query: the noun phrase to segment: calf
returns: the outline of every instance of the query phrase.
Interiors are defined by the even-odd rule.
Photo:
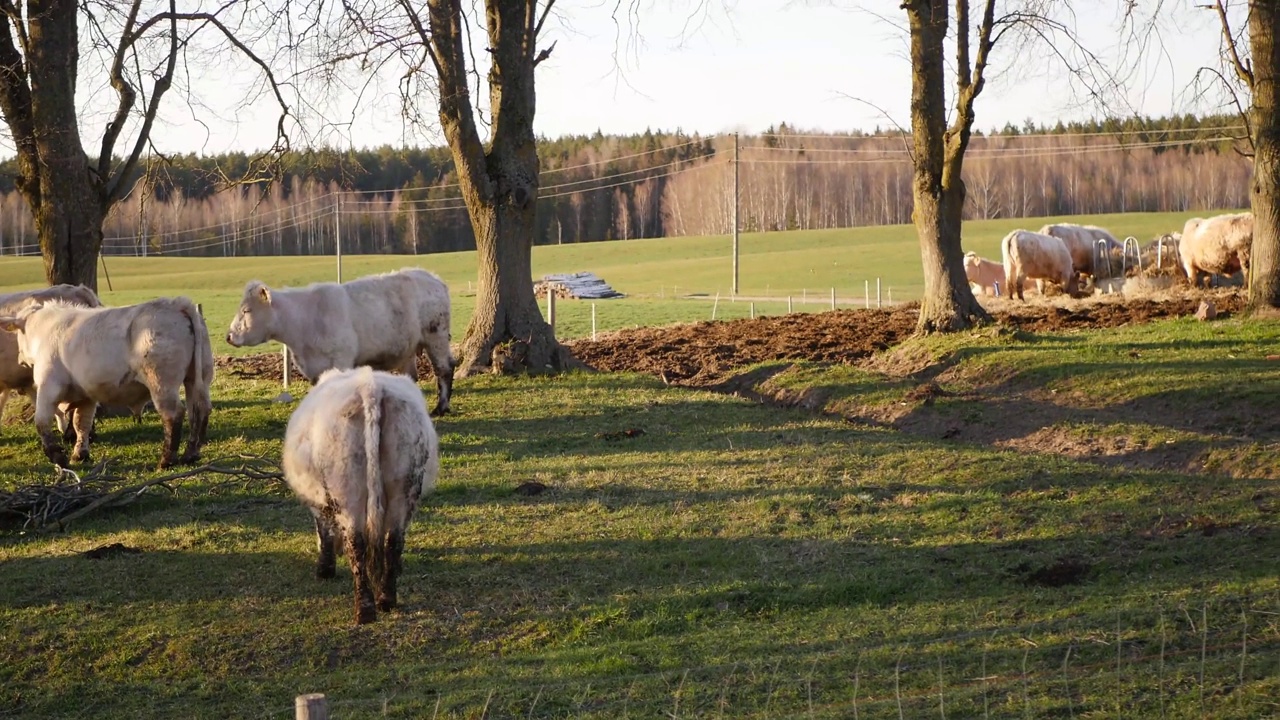
[[[319,552],[316,574],[322,579],[335,576],[337,551],[343,548],[350,562],[354,583],[356,624],[374,621],[377,610],[387,612],[396,606],[396,582],[401,570],[404,536],[422,493],[434,488],[439,468],[438,439],[418,386],[408,378],[364,367],[352,370],[329,370],[322,375],[288,420],[281,461],[286,481],[314,516]]]
[[[998,295],[997,288],[1004,288],[1003,292],[1010,295],[1007,285],[1003,266],[999,263],[983,258],[972,252],[967,252],[964,257],[963,262],[967,278],[972,286],[985,295],[992,296]],[[1029,289],[1031,285],[1030,279],[1023,282],[1023,289]],[[1037,282],[1037,287],[1043,295],[1043,290]]]
[[[436,275],[416,267],[394,272],[360,278],[344,283],[316,283],[303,288],[271,289],[257,280],[247,284],[240,307],[229,328],[226,341],[234,347],[257,345],[273,339],[286,345],[305,376],[314,383],[320,374],[331,368],[348,369],[365,364],[378,370],[402,371],[417,381],[416,355],[425,350],[437,379],[438,398],[432,415],[448,412],[454,371],[450,347],[450,300],[447,287]]]
[[[194,304],[185,297],[161,298],[128,307],[87,308],[56,301],[42,304],[33,302],[13,317],[0,318],[0,329],[16,333],[20,360],[32,367],[36,388],[35,423],[46,456],[57,465],[67,466],[67,455],[60,439],[52,432],[51,425],[58,403],[67,403],[73,410],[77,438],[71,459],[80,463],[89,461],[89,433],[99,402],[138,408],[149,398],[163,422],[164,439],[159,468],[169,468],[175,461],[181,440],[183,416],[189,412],[190,438],[180,461],[189,463],[197,460],[205,438],[211,406],[210,391],[214,368],[207,327]],[[178,388],[184,388],[188,407],[184,411]]]
[[[1068,294],[1074,297],[1079,291],[1071,255],[1063,241],[1058,238],[1025,230],[1014,230],[1002,239],[1001,247],[1004,270],[1011,289],[1010,298],[1016,293],[1018,299],[1023,299],[1023,279],[1047,280],[1061,285]]]

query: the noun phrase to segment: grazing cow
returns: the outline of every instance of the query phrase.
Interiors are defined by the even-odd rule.
[[[87,308],[58,301],[30,304],[13,317],[0,318],[0,329],[16,333],[20,359],[32,367],[36,390],[35,423],[46,456],[57,465],[67,466],[67,455],[59,438],[50,429],[56,406],[64,402],[74,409],[74,426],[78,435],[71,459],[81,463],[89,460],[89,433],[99,402],[139,409],[149,398],[160,416],[164,427],[164,441],[159,467],[167,468],[174,464],[181,438],[183,416],[189,411],[190,437],[180,461],[187,463],[197,460],[205,438],[211,405],[210,389],[214,368],[207,327],[194,304],[186,297],[160,298],[131,306],[104,308]],[[184,411],[178,389],[184,387],[188,408]]]
[[[1066,246],[1071,256],[1075,273],[1091,276],[1095,276],[1095,257],[1099,241],[1103,241],[1106,253],[1117,253],[1123,246],[1108,230],[1097,226],[1062,223],[1063,224],[1046,224],[1037,233],[1059,238]]]
[[[420,268],[407,268],[393,272],[360,278],[341,284],[324,281],[301,288],[270,289],[258,280],[248,283],[239,309],[230,326],[226,341],[234,347],[257,345],[273,339],[286,345],[303,373],[313,384],[322,372],[334,368],[346,370],[364,364],[379,370],[402,371],[417,381],[416,355],[425,350],[436,376],[438,395],[432,416],[448,412],[455,365],[450,350],[450,300],[447,287],[436,275]]]
[[[967,278],[972,286],[976,286],[978,291],[989,296],[997,296],[996,287],[997,282],[1007,297],[1009,293],[1003,267],[1000,263],[980,257],[974,252],[967,252],[964,257],[963,261]],[[1031,280],[1024,280],[1023,289],[1031,289]],[[1043,295],[1043,289],[1037,281],[1037,287]]]
[[[290,417],[283,446],[282,465],[286,481],[314,515],[319,553],[316,573],[321,579],[335,576],[337,552],[345,549],[353,576],[357,625],[373,621],[377,612],[394,609],[405,533],[422,493],[433,490],[439,470],[438,439],[418,385],[406,377],[373,370],[366,366],[351,370],[334,369],[324,372]]]
[[[0,295],[0,317],[14,316],[30,301],[42,303],[53,300],[59,300],[88,307],[100,307],[101,303],[94,291],[83,285],[60,284],[51,287]],[[35,392],[31,368],[19,363],[17,339],[11,333],[0,333],[0,417],[13,391],[26,394],[34,404]]]
[[[1207,219],[1193,218],[1186,221],[1179,243],[1179,253],[1184,271],[1193,288],[1199,286],[1199,273],[1207,273],[1206,284],[1213,274],[1230,275],[1242,270],[1247,284],[1253,231],[1253,216],[1251,212],[1215,216]]]
[[[1063,242],[1057,238],[1025,230],[1014,230],[1002,239],[1001,247],[1004,270],[1011,287],[1010,298],[1016,293],[1018,299],[1023,299],[1023,279],[1045,280],[1061,285],[1068,294],[1074,297],[1078,294],[1078,283],[1071,256]]]

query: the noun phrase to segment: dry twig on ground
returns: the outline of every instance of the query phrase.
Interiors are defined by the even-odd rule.
[[[276,459],[247,455],[238,455],[215,460],[203,465],[153,478],[137,484],[123,485],[128,478],[110,471],[108,461],[103,461],[89,469],[78,473],[70,469],[58,468],[55,480],[49,484],[36,484],[20,487],[10,492],[0,492],[0,522],[19,522],[23,530],[62,530],[72,521],[99,510],[131,504],[152,487],[162,487],[173,493],[171,482],[206,474],[217,474],[229,476],[225,483],[238,482],[244,483],[283,480],[283,474]]]

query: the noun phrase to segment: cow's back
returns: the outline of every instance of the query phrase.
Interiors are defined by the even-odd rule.
[[[60,307],[41,324],[46,343],[41,352],[51,354],[49,361],[58,363],[67,370],[76,387],[100,402],[119,402],[128,404],[149,396],[142,383],[144,375],[178,385],[185,378],[197,350],[195,332],[203,327],[190,301],[184,298],[160,298],[131,306],[103,308]]]

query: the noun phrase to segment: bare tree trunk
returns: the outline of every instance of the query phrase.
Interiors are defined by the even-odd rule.
[[[1248,27],[1252,51],[1252,81],[1253,98],[1251,111],[1254,137],[1254,162],[1252,183],[1251,205],[1254,216],[1254,229],[1249,272],[1249,305],[1252,310],[1280,309],[1280,42],[1276,41],[1280,28],[1280,6],[1273,2],[1254,1],[1250,3]]]
[[[475,124],[468,83],[461,0],[429,0],[430,43],[440,85],[440,119],[458,171],[460,188],[474,229],[479,261],[479,285],[475,309],[462,344],[458,375],[464,376],[491,369],[502,371],[560,371],[576,364],[569,352],[558,343],[550,326],[544,320],[532,289],[531,263],[539,168],[533,124],[535,108],[534,68],[550,50],[535,55],[537,32],[541,25],[536,0],[486,0],[486,20],[492,64],[488,79],[492,117],[491,141],[487,150],[481,142]]]
[[[908,0],[905,4],[910,21],[913,80],[911,107],[914,163],[913,184],[914,209],[912,215],[920,242],[925,283],[917,329],[919,333],[958,331],[991,319],[973,296],[964,271],[960,227],[966,190],[961,175],[963,155],[972,121],[972,96],[977,94],[976,88],[968,98],[967,118],[965,112],[965,85],[968,81],[967,56],[959,71],[963,74],[958,105],[957,127],[946,129],[944,40],[948,30],[948,0]],[[958,25],[967,23],[967,17],[957,18]],[[967,45],[967,30],[963,42]]]
[[[24,59],[18,52],[10,17],[0,26],[0,65],[5,79],[0,85],[0,105],[17,147],[19,172],[16,184],[30,207],[44,262],[46,280],[50,283],[80,283],[97,290],[96,259],[101,246],[104,212],[99,183],[92,178],[78,128],[75,92],[78,51],[78,6],[74,0],[35,0],[27,7],[26,46],[30,55]]]

